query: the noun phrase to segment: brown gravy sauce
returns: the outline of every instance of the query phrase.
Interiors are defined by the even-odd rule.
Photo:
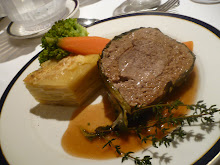
[[[71,155],[84,158],[97,159],[105,159],[114,158],[119,156],[113,146],[112,148],[108,146],[103,149],[103,147],[108,141],[101,139],[97,139],[90,141],[83,136],[80,130],[80,128],[86,129],[88,131],[94,131],[97,127],[102,126],[110,125],[115,120],[114,113],[107,99],[103,99],[101,103],[93,105],[90,105],[86,107],[82,107],[74,112],[67,129],[62,138],[62,146],[65,151]],[[187,82],[176,90],[169,99],[174,100],[179,99],[186,104],[193,104],[195,100],[198,87],[198,72],[195,67],[189,78]],[[140,139],[136,135],[132,134],[127,134],[118,137],[114,142],[115,145],[120,145],[122,151],[125,152],[131,151],[135,152],[140,150],[145,149],[151,145],[150,141],[146,143],[141,143]],[[186,114],[188,110],[181,107],[177,111],[173,112],[178,115],[181,114]],[[154,129],[149,129],[144,135],[151,134]],[[115,138],[109,135],[107,138],[109,139]],[[161,133],[159,133],[159,137],[165,136]]]

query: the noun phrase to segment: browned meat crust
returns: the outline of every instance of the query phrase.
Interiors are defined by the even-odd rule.
[[[101,68],[102,72],[113,85],[120,93],[127,103],[131,106],[140,106],[144,104],[147,105],[159,100],[167,92],[168,86],[170,87],[179,83],[189,75],[194,65],[195,57],[191,51],[183,44],[163,34],[160,30],[153,28],[140,28],[127,33],[113,39],[103,51],[101,61]]]

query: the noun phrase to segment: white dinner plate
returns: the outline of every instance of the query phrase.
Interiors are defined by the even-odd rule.
[[[71,156],[64,151],[61,145],[61,139],[69,123],[69,120],[73,112],[73,108],[63,108],[56,106],[44,106],[37,103],[25,87],[23,80],[29,73],[39,68],[39,63],[36,56],[28,62],[18,73],[14,78],[2,96],[0,104],[1,112],[0,135],[2,152],[9,164],[16,165],[71,165],[75,164],[86,165],[108,165],[135,164],[129,160],[121,163],[121,158],[110,159],[106,160],[96,160],[80,158]],[[220,57],[220,31],[213,27],[199,20],[177,14],[148,12],[148,13],[131,14],[124,16],[120,16],[102,20],[88,28],[89,36],[99,36],[109,38],[138,27],[152,27],[159,28],[165,34],[181,42],[186,41],[194,41],[194,52],[196,55],[196,63],[199,73],[199,90],[197,94],[197,100],[204,100],[208,105],[219,104],[220,98],[220,71],[219,67]],[[220,129],[219,125],[220,119],[220,113],[214,115],[215,123],[208,132],[204,130],[197,124],[190,127],[184,127],[184,130],[192,133],[189,137],[182,141],[177,141],[176,145],[172,145],[167,148],[163,146],[157,148],[151,147],[147,150],[136,153],[136,155],[141,157],[145,155],[149,155],[153,157],[152,164],[159,164],[182,165],[195,164],[206,164],[214,158],[218,154],[220,147]]]

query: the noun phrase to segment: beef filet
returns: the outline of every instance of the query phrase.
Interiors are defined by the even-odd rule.
[[[114,98],[120,102],[125,102],[132,107],[138,107],[155,103],[161,100],[165,96],[167,92],[171,91],[174,86],[181,84],[193,69],[195,58],[194,54],[183,44],[163,34],[159,29],[153,28],[138,28],[140,29],[135,29],[115,37],[106,47],[103,51],[101,58],[99,61],[99,68],[106,85],[111,85],[107,88],[111,91],[116,91],[121,95]]]

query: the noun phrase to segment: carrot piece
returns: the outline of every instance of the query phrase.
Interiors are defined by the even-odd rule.
[[[105,38],[93,36],[88,36],[84,37],[66,37],[59,39],[58,44],[57,43],[58,47],[59,47],[71,53],[76,54],[86,55],[91,54],[101,54],[103,49],[110,40]]]
[[[188,41],[187,42],[183,42],[192,52],[193,50],[193,45],[194,47],[193,41]]]

